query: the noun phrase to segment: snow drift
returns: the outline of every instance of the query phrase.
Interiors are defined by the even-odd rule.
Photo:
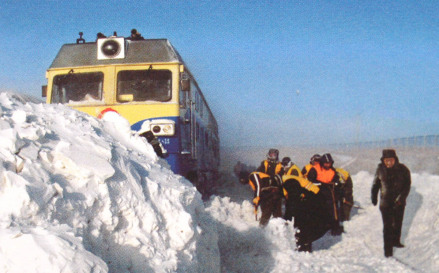
[[[216,227],[205,212],[201,196],[189,182],[170,171],[167,163],[156,156],[151,146],[142,138],[132,133],[127,124],[116,119],[101,121],[61,105],[49,105],[26,102],[17,95],[0,93],[0,241],[0,272],[217,272],[220,268],[217,244]]]

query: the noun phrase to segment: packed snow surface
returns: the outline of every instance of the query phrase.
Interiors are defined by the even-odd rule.
[[[155,155],[152,147],[142,138],[132,132],[124,119],[116,115],[99,120],[61,105],[49,105],[33,102],[16,94],[0,93],[0,272],[265,272],[439,272],[439,203],[436,198],[439,188],[439,178],[430,161],[425,160],[424,154],[434,154],[436,162],[439,152],[435,149],[399,152],[400,160],[412,170],[412,187],[407,203],[402,238],[405,248],[395,249],[393,258],[385,258],[383,254],[382,223],[379,209],[370,203],[370,191],[374,169],[379,160],[381,150],[367,151],[371,156],[350,151],[331,151],[337,164],[351,172],[354,184],[355,207],[350,221],[344,223],[345,232],[340,236],[326,235],[314,243],[312,253],[295,252],[294,228],[292,223],[279,219],[271,219],[267,227],[260,229],[253,213],[252,192],[249,186],[239,184],[229,165],[239,160],[254,165],[265,157],[266,150],[235,149],[223,155],[223,170],[215,195],[203,203],[201,196],[189,182],[180,176],[173,174],[166,162]],[[316,148],[305,150],[281,150],[281,156],[289,156],[301,166],[312,154],[328,152]],[[422,169],[424,161],[429,168]]]

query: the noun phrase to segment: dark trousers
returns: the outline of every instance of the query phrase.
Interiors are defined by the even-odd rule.
[[[323,236],[332,226],[332,216],[328,215],[327,205],[321,201],[322,196],[309,193],[302,199],[296,203],[297,205],[295,209],[294,221],[294,225],[297,229],[295,236],[298,251],[311,251],[312,242]]]
[[[350,215],[352,207],[352,205],[343,203],[341,207],[340,214],[340,220],[342,221],[346,221],[350,220]]]
[[[399,243],[400,241],[402,226],[405,206],[397,206],[393,207],[380,207],[383,222],[383,226],[384,248],[385,256],[393,256],[393,247],[395,243]]]
[[[260,226],[266,226],[271,216],[276,217],[282,217],[282,205],[280,191],[275,191],[277,192],[264,192],[261,194],[260,201],[260,206],[262,214],[260,220]]]
[[[285,210],[284,219],[288,221],[291,221],[295,215],[296,213],[297,208],[299,204],[297,203],[300,201],[294,200],[298,198],[294,196],[289,197],[291,198],[286,199],[285,206]]]
[[[340,226],[339,211],[337,204],[336,196],[332,185],[326,184],[322,184],[320,188],[320,190],[322,198],[322,202],[324,202],[326,207],[327,212],[331,219],[331,226],[333,229],[338,227]]]

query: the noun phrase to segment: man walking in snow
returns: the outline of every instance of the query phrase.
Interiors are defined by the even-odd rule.
[[[377,204],[378,193],[380,190],[380,203],[379,207],[382,215],[383,225],[384,247],[384,253],[386,257],[393,256],[393,247],[405,247],[400,241],[402,225],[406,200],[410,190],[411,182],[411,177],[409,169],[405,165],[400,163],[395,151],[392,149],[384,149],[380,162],[377,168],[371,191],[371,197],[373,205]]]

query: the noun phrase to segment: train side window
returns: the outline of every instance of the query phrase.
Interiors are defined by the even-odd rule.
[[[148,69],[146,70],[127,70],[119,72],[117,78],[117,96],[119,102],[126,102],[118,98],[124,95],[132,95],[132,101],[156,101],[165,102],[171,100],[172,94],[172,72],[168,70],[156,70]]]
[[[78,102],[82,103],[87,102],[102,102],[103,78],[104,76],[102,72],[84,73],[76,73],[72,70],[67,74],[59,75],[55,76],[53,80],[51,100],[52,103],[74,103]]]

